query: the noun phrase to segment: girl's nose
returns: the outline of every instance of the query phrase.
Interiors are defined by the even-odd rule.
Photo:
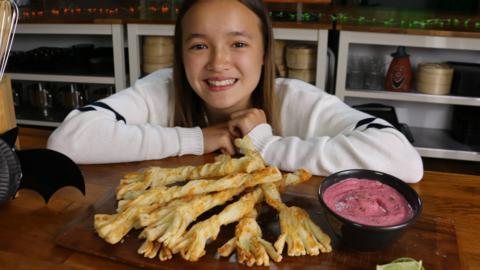
[[[217,72],[219,71],[223,71],[229,68],[230,64],[230,56],[228,50],[222,49],[218,48],[220,49],[216,49],[212,50],[210,55],[209,62],[206,69]]]

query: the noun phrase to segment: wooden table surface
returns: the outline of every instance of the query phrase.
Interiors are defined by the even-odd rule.
[[[86,196],[82,195],[79,191],[71,187],[63,188],[52,197],[46,206],[39,194],[29,190],[21,190],[17,198],[0,206],[0,269],[136,269],[135,267],[64,248],[55,244],[55,238],[65,225],[81,215],[115,186],[125,173],[138,170],[148,166],[158,166],[173,167],[185,165],[198,165],[212,161],[212,156],[188,156],[179,158],[170,158],[162,160],[121,164],[93,165],[80,166],[86,181]],[[424,204],[423,214],[433,216],[440,216],[451,220],[455,225],[457,236],[460,261],[462,269],[480,269],[480,198],[480,176],[476,176],[433,172],[426,172],[423,180],[418,184],[411,185],[420,195]],[[314,177],[310,181],[295,188],[294,192],[300,192],[310,196],[316,196],[316,191],[322,178]]]

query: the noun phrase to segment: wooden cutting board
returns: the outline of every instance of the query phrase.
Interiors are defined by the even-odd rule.
[[[349,250],[337,245],[337,240],[333,238],[333,246],[334,250],[330,253],[317,256],[287,257],[285,247],[283,260],[279,263],[270,262],[274,269],[363,269],[374,270],[376,265],[386,263],[400,257],[411,257],[418,260],[422,260],[426,269],[448,270],[460,268],[455,228],[451,221],[444,218],[428,216],[421,216],[415,225],[409,228],[393,245],[386,249],[378,252],[360,252]],[[83,215],[70,223],[65,228],[56,238],[57,244],[70,249],[149,269],[186,269],[193,267],[197,269],[219,269],[223,270],[244,268],[238,264],[234,254],[229,258],[220,258],[216,252],[217,249],[233,236],[234,224],[222,228],[218,238],[206,246],[206,255],[197,262],[189,262],[182,259],[180,255],[174,255],[173,259],[165,262],[155,259],[144,258],[136,252],[143,240],[137,238],[139,231],[132,231],[124,238],[125,242],[114,245],[108,244],[95,233],[93,225],[93,215],[99,213],[115,213],[116,204],[113,189],[106,197],[100,200]],[[324,215],[319,208],[318,201],[311,197],[304,197],[294,194],[288,194],[281,195],[286,204],[299,206],[308,211],[312,219],[318,224],[331,236],[333,235],[326,224]],[[274,242],[279,233],[278,218],[275,211],[266,205],[262,210],[258,220],[266,240]],[[211,212],[205,214],[204,218],[212,214]],[[214,208],[213,212],[221,210]],[[257,267],[262,270],[266,267]]]
[[[14,104],[12,94],[11,80],[9,75],[4,75],[3,79],[0,82],[0,134],[1,134],[15,127],[16,126],[15,117]]]

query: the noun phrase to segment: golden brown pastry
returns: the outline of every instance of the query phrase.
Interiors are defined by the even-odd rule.
[[[248,266],[258,265],[256,266],[269,266],[269,258],[271,257],[275,262],[279,262],[282,260],[282,256],[275,250],[272,244],[262,238],[262,232],[260,227],[256,221],[257,215],[255,208],[242,218],[236,226],[235,232],[235,236],[217,250],[220,256],[227,257],[234,251],[236,250],[237,260],[240,264],[245,264]]]
[[[288,256],[313,255],[317,255],[321,252],[330,252],[332,249],[330,244],[331,242],[330,238],[311,220],[308,214],[305,210],[294,206],[290,207],[286,206],[281,200],[276,184],[268,183],[261,186],[268,204],[278,210],[279,214],[281,233],[274,245],[277,251],[281,254],[283,250],[285,242],[288,244]]]
[[[260,188],[256,188],[252,191],[244,195],[237,201],[229,205],[222,211],[218,214],[213,216],[208,219],[195,224],[186,234],[182,236],[179,240],[172,248],[173,253],[180,253],[183,258],[189,261],[196,261],[205,254],[205,246],[208,239],[215,240],[219,233],[221,225],[226,225],[239,220],[254,208],[255,204],[263,198],[263,193]]]
[[[265,168],[264,162],[261,156],[255,149],[249,138],[245,137],[246,138],[234,140],[236,145],[242,152],[245,152],[245,156],[235,159],[229,157],[225,155],[218,157],[215,162],[197,166],[184,166],[173,168],[150,167],[146,169],[144,173],[133,173],[128,175],[121,181],[116,193],[117,199],[133,199],[152,187],[164,186],[187,180],[215,178],[222,177],[233,174],[244,173],[250,173]]]

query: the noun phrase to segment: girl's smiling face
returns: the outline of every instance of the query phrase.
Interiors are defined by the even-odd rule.
[[[264,55],[264,46],[262,36],[260,19],[249,9],[241,3],[235,0],[205,0],[197,2],[185,15],[182,22],[182,52],[183,62],[187,78],[192,87],[205,103],[207,114],[226,117],[232,113],[250,107],[250,96],[260,81]]]

